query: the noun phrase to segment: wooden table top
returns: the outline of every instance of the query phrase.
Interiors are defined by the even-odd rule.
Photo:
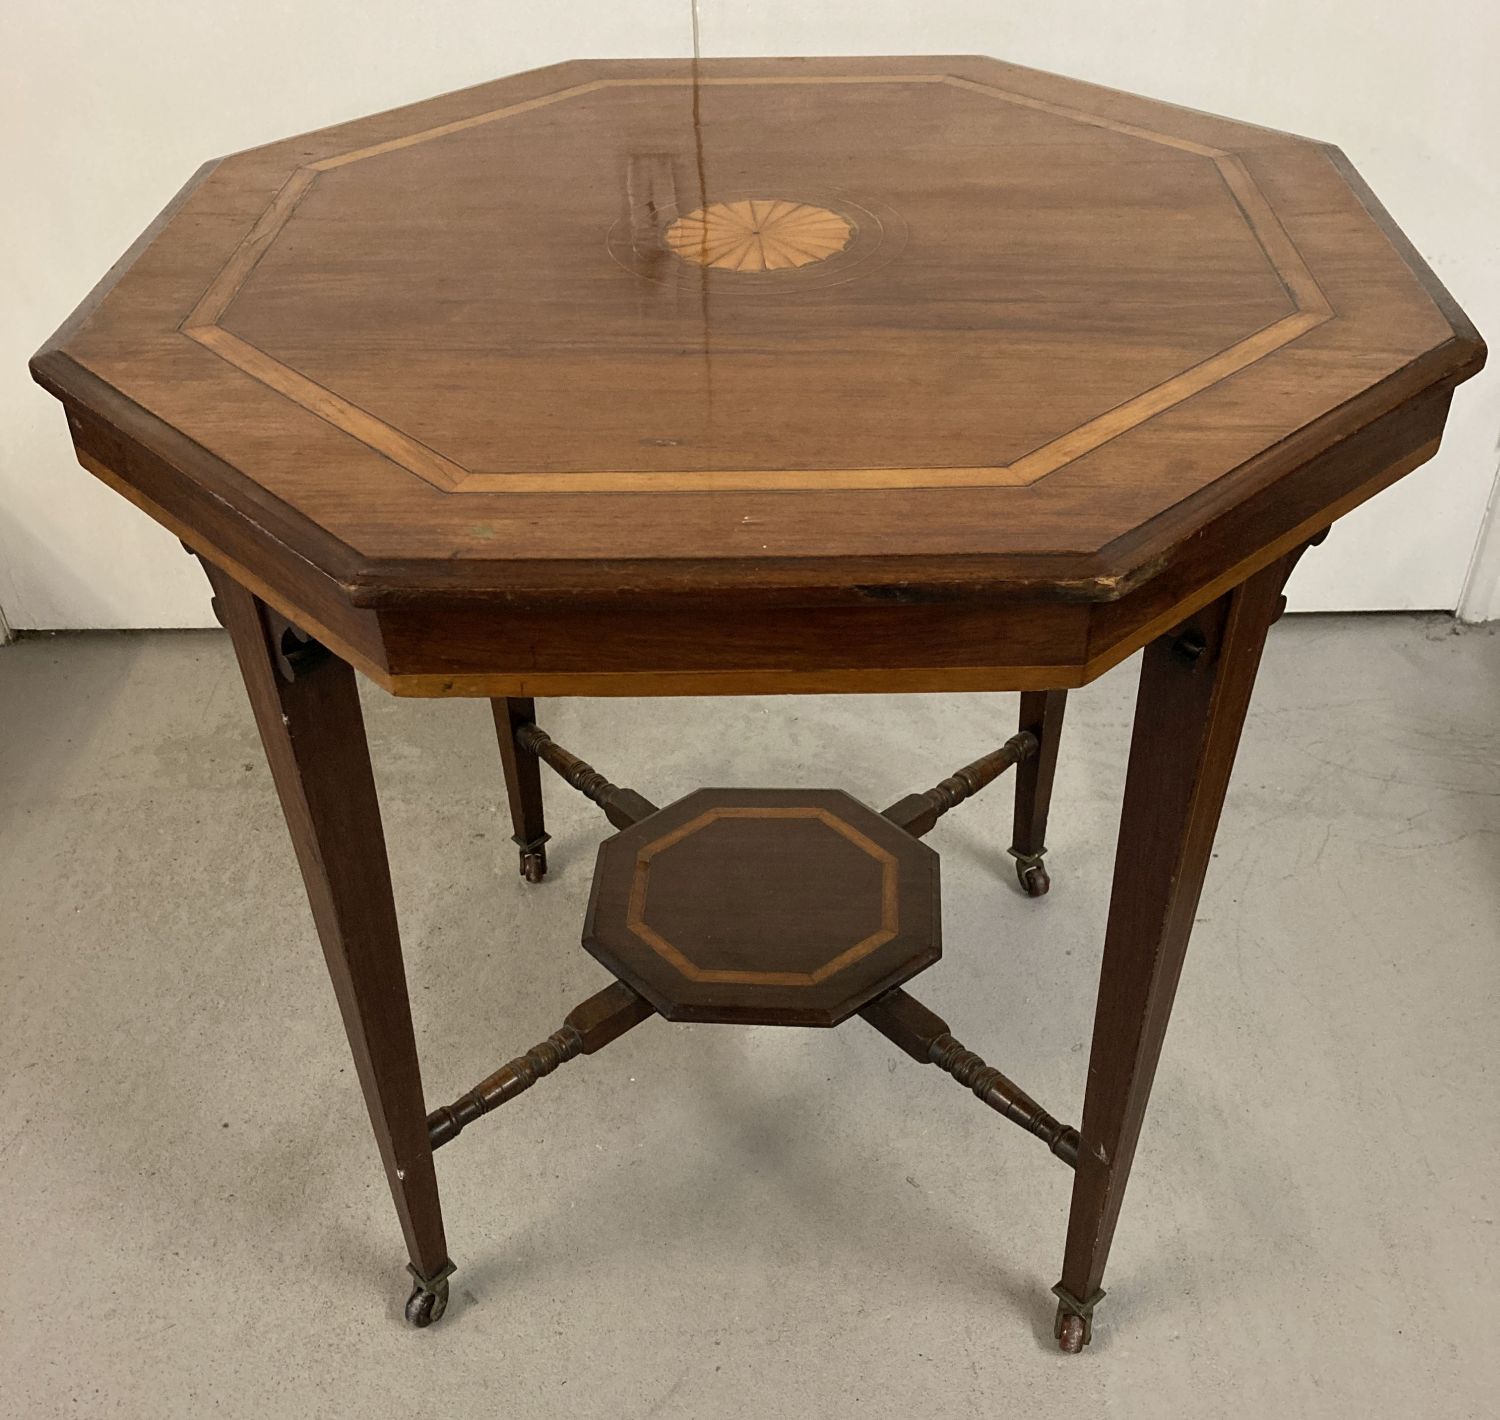
[[[474,595],[843,588],[949,589],[1110,602],[1143,584],[1235,506],[1295,484],[1310,461],[1385,415],[1480,368],[1483,343],[1336,149],[1280,133],[981,58],[577,62],[555,66],[238,154],[205,167],[33,363],[35,376],[67,402],[83,462],[187,537],[277,585],[274,567],[312,566],[354,607]],[[1261,518],[1239,547],[1287,532]]]

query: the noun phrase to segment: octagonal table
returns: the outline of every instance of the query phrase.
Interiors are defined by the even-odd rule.
[[[63,401],[80,461],[202,556],[234,644],[294,841],[417,1279],[407,1315],[421,1325],[442,1314],[450,1272],[432,1151],[563,1063],[651,1017],[832,1025],[854,1013],[1043,1140],[1075,1173],[1056,1330],[1065,1350],[1085,1344],[1261,650],[1295,559],[1335,520],[1432,456],[1456,385],[1483,364],[1480,338],[1339,152],[1323,144],[980,58],[594,62],[559,65],[238,154],[203,168],[33,362],[34,376]],[[600,805],[620,832],[602,848],[583,943],[617,977],[553,1034],[449,1106],[428,1112],[419,1075],[383,836],[351,667],[395,694],[491,699],[524,875],[538,883],[547,869],[538,767],[546,763]],[[1015,859],[1026,892],[1045,893],[1044,837],[1066,693],[1145,648],[1082,1123],[1068,1128],[956,1039],[902,984],[939,958],[937,859],[917,838],[1007,768],[1016,768]],[[828,789],[713,790],[661,809],[563,749],[535,724],[535,695],[1021,690],[1020,732],[989,756],[880,812]]]

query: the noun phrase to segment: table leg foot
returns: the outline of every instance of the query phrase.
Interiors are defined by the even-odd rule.
[[[351,667],[287,622],[225,572],[206,566],[236,654],[302,874],[350,1050],[411,1262],[434,1283],[450,1270],[380,810],[354,673]],[[414,1307],[431,1321],[438,1297]]]
[[[1042,860],[1042,853],[1033,854],[1016,854],[1016,872],[1022,890],[1031,898],[1038,898],[1046,895],[1050,888],[1050,877]]]
[[[1106,934],[1061,1283],[1058,1341],[1074,1341],[1077,1327],[1062,1328],[1062,1312],[1083,1316],[1083,1345],[1089,1340],[1088,1311],[1102,1281],[1214,842],[1217,827],[1267,631],[1290,563],[1273,563],[1148,646],[1143,659]]]
[[[1060,1351],[1070,1354],[1079,1354],[1086,1343],[1085,1324],[1081,1317],[1059,1315],[1055,1329]]]
[[[492,699],[491,706],[501,757],[514,834],[513,839],[519,850],[519,873],[529,885],[543,882],[547,867],[545,845],[549,836],[546,832],[540,780],[540,762],[535,754],[521,747],[516,740],[518,730],[535,723],[535,703],[529,698]]]
[[[1085,1303],[1080,1301],[1059,1284],[1052,1289],[1059,1301],[1054,1324],[1054,1335],[1062,1352],[1069,1354],[1079,1354],[1092,1339],[1092,1318],[1095,1307],[1106,1296],[1102,1290],[1096,1290]]]
[[[1050,888],[1050,878],[1042,863],[1051,797],[1066,706],[1067,691],[1024,692],[1020,698],[1019,730],[1031,733],[1038,741],[1038,752],[1017,767],[1013,840],[1009,851],[1016,860],[1016,869],[1021,889],[1031,898],[1043,897]]]
[[[408,1270],[416,1281],[405,1305],[405,1316],[408,1323],[419,1329],[424,1328],[441,1319],[445,1312],[449,1298],[449,1278],[454,1270],[453,1264],[449,1263],[433,1280],[425,1278],[408,1264]]]

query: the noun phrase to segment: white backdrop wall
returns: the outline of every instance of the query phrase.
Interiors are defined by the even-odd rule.
[[[17,629],[209,625],[202,575],[165,534],[74,464],[60,411],[26,376],[26,359],[205,158],[566,57],[691,54],[691,0],[472,0],[296,0],[70,0],[66,5],[9,7],[3,22],[4,88],[0,157],[8,200],[0,211],[0,606]],[[1430,0],[1420,8],[1368,0],[1241,0],[1232,6],[1184,0],[1122,5],[1119,0],[827,0],[699,0],[700,51],[706,55],[981,52],[1335,141],[1345,149],[1480,327],[1500,344],[1500,83],[1500,7],[1491,0]],[[1500,529],[1477,554],[1500,443],[1500,362],[1460,391],[1440,458],[1356,515],[1295,576],[1292,604],[1300,608],[1458,608],[1467,582],[1471,617],[1500,616]]]

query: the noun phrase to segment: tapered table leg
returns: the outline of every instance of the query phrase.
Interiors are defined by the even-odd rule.
[[[1294,557],[1273,564],[1145,649],[1105,943],[1063,1271],[1059,1286],[1056,1334],[1064,1351],[1078,1351],[1086,1344],[1110,1248],[1265,637]]]
[[[294,846],[417,1282],[406,1313],[417,1326],[438,1319],[446,1305],[449,1262],[431,1150],[384,836],[354,675],[349,666],[279,618],[271,609],[217,568],[207,567],[220,619],[229,630]]]
[[[546,872],[545,844],[549,836],[545,830],[539,761],[536,755],[517,744],[516,731],[535,722],[534,700],[527,698],[498,698],[491,701],[513,826],[513,839],[518,846],[520,873],[531,883],[541,882]]]
[[[1066,690],[1021,693],[1019,731],[1032,733],[1038,740],[1038,753],[1018,766],[1015,793],[1013,842],[1009,851],[1016,861],[1016,870],[1022,888],[1029,896],[1040,897],[1050,889],[1050,879],[1044,864],[1046,830],[1067,697]]]

